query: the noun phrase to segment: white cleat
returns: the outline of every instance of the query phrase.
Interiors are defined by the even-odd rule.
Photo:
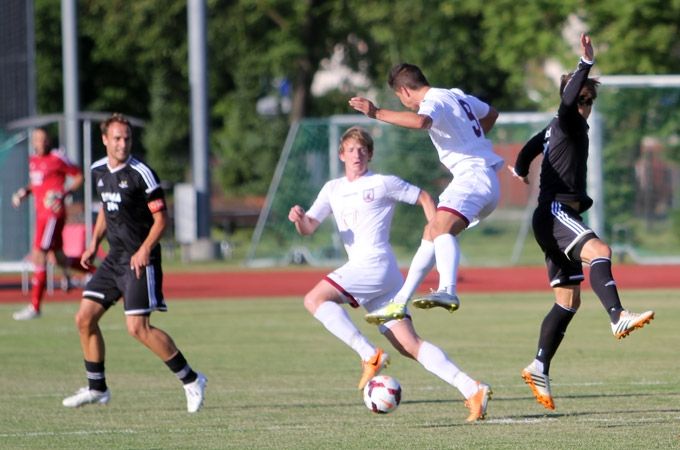
[[[64,399],[62,403],[64,407],[71,407],[73,408],[82,406],[88,404],[100,404],[104,405],[109,403],[111,395],[108,389],[103,392],[89,389],[88,387],[82,387],[75,394]]]
[[[414,299],[412,303],[414,307],[422,309],[429,309],[435,307],[441,307],[452,313],[458,309],[460,305],[459,298],[454,294],[450,294],[445,291],[433,291],[428,294]]]
[[[41,314],[40,311],[36,311],[33,306],[30,304],[20,310],[13,313],[13,319],[18,321],[22,321],[35,319],[40,318]]]
[[[206,376],[198,371],[196,380],[183,386],[184,388],[187,400],[187,411],[190,413],[194,413],[200,410],[203,404],[206,386],[208,381]]]
[[[640,314],[635,313],[625,310],[623,310],[620,315],[618,322],[615,324],[611,324],[612,332],[617,339],[621,339],[626,337],[633,331],[638,328],[642,328],[646,324],[650,323],[654,318],[654,311],[647,311]]]

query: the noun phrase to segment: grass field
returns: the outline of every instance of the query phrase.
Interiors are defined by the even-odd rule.
[[[83,363],[72,318],[77,303],[47,303],[42,319],[25,323],[12,321],[11,313],[18,305],[0,304],[0,448],[25,449],[59,448],[68,449],[118,448],[163,449],[211,448],[352,449],[382,448],[397,449],[443,448],[486,449],[531,449],[680,448],[680,306],[677,291],[626,291],[623,304],[633,310],[656,309],[657,317],[649,326],[618,342],[612,337],[606,315],[592,293],[586,293],[582,309],[576,317],[552,367],[553,387],[557,410],[551,413],[536,403],[518,373],[534,356],[539,324],[552,303],[548,294],[464,295],[461,309],[453,315],[438,310],[413,312],[416,326],[423,338],[441,346],[466,372],[491,384],[495,393],[485,422],[464,424],[467,412],[459,393],[411,361],[392,351],[393,364],[384,372],[398,378],[403,387],[403,403],[390,415],[374,415],[365,408],[355,384],[359,375],[358,356],[330,335],[304,311],[300,299],[170,301],[170,313],[153,315],[153,323],[171,333],[191,364],[209,377],[205,409],[194,415],[186,414],[183,388],[163,364],[126,334],[120,305],[109,311],[102,324],[107,343],[107,377],[112,393],[111,404],[71,410],[61,406],[61,399],[85,384]],[[368,336],[383,347],[387,342],[355,312],[350,313]]]

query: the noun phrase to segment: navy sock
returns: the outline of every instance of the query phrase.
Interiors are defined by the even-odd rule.
[[[88,380],[88,386],[90,390],[94,390],[104,392],[108,389],[107,386],[105,376],[104,362],[91,362],[85,360],[84,362],[86,371],[86,375]]]
[[[611,271],[611,260],[608,258],[596,258],[590,262],[590,283],[593,290],[610,316],[611,323],[617,323],[621,312],[623,310],[618,293],[617,287]]]
[[[172,358],[165,362],[169,369],[181,380],[183,384],[187,384],[192,382],[196,380],[197,376],[196,372],[193,371],[180,351],[178,351]]]
[[[550,363],[558,348],[562,341],[567,328],[576,311],[567,309],[555,303],[544,319],[541,326],[537,353],[536,359],[544,364],[544,373],[548,375],[550,367]]]

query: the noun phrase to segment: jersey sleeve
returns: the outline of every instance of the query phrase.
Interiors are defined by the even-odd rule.
[[[421,101],[419,106],[418,113],[420,115],[425,115],[431,118],[434,123],[438,121],[441,116],[441,113],[443,109],[443,105],[439,102],[434,100],[431,98],[426,98]]]
[[[465,94],[465,93],[457,89],[463,98],[463,99],[471,108],[474,115],[479,119],[486,117],[489,113],[490,107],[487,103],[472,95]]]
[[[330,200],[330,193],[331,187],[328,181],[322,188],[312,205],[306,213],[307,216],[322,223],[332,212]]]
[[[397,201],[407,203],[412,205],[416,203],[421,190],[416,186],[411,184],[396,176],[388,175],[383,178],[386,189],[387,195]]]
[[[61,169],[66,175],[71,176],[76,176],[82,174],[81,169],[70,160],[62,149],[53,150],[53,154],[56,156],[60,163]]]
[[[149,210],[153,213],[159,212],[167,209],[164,190],[161,186],[159,178],[155,171],[145,164],[138,160],[133,160],[131,163],[131,167],[139,176],[139,187],[143,190]]]
[[[566,131],[571,129],[570,125],[581,116],[578,111],[577,100],[590,72],[593,63],[587,62],[581,58],[579,62],[576,70],[564,89],[562,95],[561,102],[558,111],[558,118],[562,129]]]
[[[528,174],[531,163],[538,155],[542,153],[545,145],[545,137],[547,128],[545,128],[531,138],[518,153],[514,168],[516,174],[525,178]]]

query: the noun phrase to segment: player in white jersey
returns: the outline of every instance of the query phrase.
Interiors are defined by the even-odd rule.
[[[495,123],[498,113],[492,106],[458,89],[444,89],[431,87],[421,70],[417,66],[403,63],[394,67],[389,74],[388,83],[404,106],[414,111],[394,111],[376,107],[370,100],[362,97],[354,97],[349,100],[350,106],[369,117],[408,128],[427,130],[441,162],[453,174],[453,180],[440,195],[435,218],[430,222],[426,231],[432,238],[432,242],[425,238],[409,269],[409,276],[402,290],[385,308],[365,317],[371,323],[381,323],[389,319],[404,317],[408,300],[429,270],[435,262],[439,276],[439,286],[436,292],[414,299],[413,305],[420,308],[442,307],[452,312],[459,308],[459,300],[456,294],[456,284],[460,253],[456,236],[464,230],[490,214],[497,205],[500,193],[497,173],[503,165],[503,161],[493,150],[491,141],[485,137]]]
[[[397,202],[420,205],[429,221],[435,213],[435,205],[429,194],[395,176],[377,174],[369,171],[368,164],[373,154],[373,140],[366,131],[358,127],[353,127],[343,134],[338,155],[345,166],[345,176],[326,182],[307,213],[300,205],[292,206],[288,217],[301,235],[309,235],[315,232],[322,221],[330,215],[334,216],[342,240],[348,255],[348,262],[322,279],[304,296],[304,306],[330,332],[355,351],[361,358],[363,372],[357,388],[362,389],[369,380],[380,372],[390,361],[386,352],[370,343],[353,322],[341,305],[347,303],[354,307],[363,306],[369,313],[382,308],[393,298],[402,285],[403,279],[389,241],[391,224]],[[428,370],[460,391],[470,412],[467,421],[484,420],[491,391],[489,386],[473,379],[459,369],[440,348],[420,338],[414,330],[411,318],[407,314],[403,319],[386,321],[379,329],[400,353],[417,361]]]

